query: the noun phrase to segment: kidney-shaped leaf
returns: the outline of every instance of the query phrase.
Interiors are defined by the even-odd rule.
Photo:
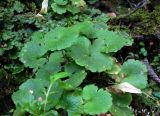
[[[46,52],[46,50],[38,43],[34,41],[29,41],[31,42],[26,43],[24,47],[22,49],[19,56],[20,56],[20,60],[25,64],[25,66],[32,68],[37,68],[44,64],[46,60],[45,58],[41,58]]]
[[[44,45],[47,50],[51,50],[51,51],[64,49],[70,47],[73,43],[77,41],[79,35],[77,31],[78,30],[75,30],[71,27],[68,28],[58,27],[56,29],[52,30],[45,35],[44,41]]]
[[[87,85],[89,86],[85,86],[83,89],[82,96],[84,100],[85,104],[84,105],[84,112],[91,115],[99,114],[107,112],[112,105],[112,98],[110,94],[110,93],[107,92],[102,89],[97,90],[99,89],[94,85]]]
[[[129,60],[123,64],[122,67],[122,72],[125,76],[124,80],[123,78],[122,81],[123,82],[127,82],[140,89],[142,89],[146,87],[147,85],[147,70],[144,64],[141,62],[137,60]]]
[[[132,40],[129,38],[127,38],[123,36],[122,35],[112,31],[104,30],[97,30],[97,38],[103,40],[103,50],[105,53],[116,52],[122,48],[124,46],[128,46],[132,44]]]
[[[71,47],[71,52],[70,54],[71,56],[75,61],[78,65],[83,66],[87,69],[93,72],[100,72],[111,69],[113,62],[111,57],[107,55],[100,52],[99,50],[99,46],[97,46],[93,51],[92,47],[93,48],[90,42],[87,38],[83,37],[82,37],[80,38],[79,38],[78,42]]]

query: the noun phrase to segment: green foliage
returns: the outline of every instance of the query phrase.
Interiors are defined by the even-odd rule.
[[[117,66],[115,62],[112,58],[112,54],[120,49],[124,46],[129,46],[132,42],[129,38],[124,37],[116,32],[110,31],[104,28],[99,29],[96,23],[94,24],[90,21],[84,21],[86,22],[78,23],[69,27],[57,27],[47,32],[43,35],[38,32],[31,37],[32,39],[31,41],[25,44],[20,53],[20,59],[23,63],[36,71],[36,79],[33,79],[33,81],[27,81],[21,86],[19,91],[28,91],[30,90],[35,91],[34,96],[35,105],[37,103],[38,95],[42,99],[41,106],[35,106],[40,108],[37,113],[38,114],[44,113],[45,114],[55,107],[57,109],[61,108],[65,109],[68,113],[68,115],[72,115],[89,114],[91,115],[104,113],[108,111],[115,112],[112,108],[117,107],[120,112],[127,113],[133,113],[127,108],[131,101],[130,97],[126,98],[124,102],[118,103],[120,100],[116,101],[112,103],[112,97],[116,99],[116,95],[111,97],[110,93],[102,89],[98,89],[95,85],[88,85],[83,88],[80,87],[80,85],[86,77],[86,71],[97,72],[111,71]],[[128,82],[138,87],[140,84],[145,83],[139,88],[144,88],[146,85],[146,81],[142,82],[142,80],[147,80],[145,75],[146,69],[144,65],[138,61],[130,60],[122,65],[122,70],[117,72],[116,74],[122,73],[127,77],[120,82]],[[22,110],[25,112],[33,113],[33,110]],[[41,81],[42,85],[38,84],[32,84],[37,81]],[[45,62],[40,62],[36,62],[40,59],[45,59]],[[141,78],[141,81],[136,81],[137,75]],[[56,99],[52,100],[51,98],[56,96]],[[17,105],[14,99],[15,94],[13,94],[13,99]],[[115,44],[118,40],[120,44]],[[62,63],[65,68],[62,68]],[[66,72],[59,72],[63,70]],[[125,108],[129,111],[126,112]],[[49,88],[46,91],[45,88]],[[122,104],[121,106],[116,104]],[[25,46],[29,46],[28,48]],[[48,54],[50,51],[50,55]],[[140,68],[133,68],[138,67]]]
[[[81,37],[76,44],[71,47],[71,52],[70,54],[71,56],[75,61],[78,65],[83,66],[87,69],[93,72],[98,72],[96,71],[100,72],[111,69],[112,65],[112,59],[111,57],[106,55],[102,53],[98,50],[99,48],[97,47],[102,47],[97,45],[95,45],[97,48],[94,47],[94,44],[98,44],[94,42],[92,46],[90,42],[91,41],[88,41],[85,37]],[[94,49],[97,49],[97,51],[94,51]]]
[[[81,10],[85,8],[86,6],[86,2],[83,0],[53,0],[53,3],[51,5],[53,12],[57,13],[58,14],[65,14],[63,13],[69,12],[73,14],[75,14],[81,12]]]
[[[110,112],[115,116],[134,116],[133,112],[130,110],[129,106],[132,100],[132,98],[131,94],[122,94],[120,95],[112,93],[113,103],[112,107],[110,108]]]
[[[122,73],[127,77],[123,79],[122,82],[128,82],[135,86],[136,87],[142,89],[146,87],[147,85],[147,70],[144,64],[139,61],[133,60],[129,60],[123,64],[122,69]]]
[[[83,89],[82,98],[83,96],[83,99],[87,102],[84,105],[84,112],[91,115],[97,114],[104,113],[107,111],[108,111],[112,104],[112,100],[111,96],[108,92],[103,90],[103,89],[98,90],[98,88],[94,85],[89,85],[84,88]]]
[[[61,110],[67,111],[69,116],[92,115],[100,115],[98,114],[109,112],[116,116],[119,114],[128,115],[132,115],[132,112],[129,108],[132,98],[131,94],[123,93],[124,94],[113,93],[113,91],[108,91],[108,89],[100,88],[96,84],[85,83],[85,79],[87,79],[89,75],[105,74],[105,78],[112,78],[116,84],[127,82],[141,89],[145,88],[147,84],[146,67],[139,61],[129,60],[121,66],[117,65],[113,56],[117,52],[124,46],[130,46],[133,41],[129,36],[121,32],[113,31],[109,30],[107,25],[108,17],[99,11],[99,10],[87,8],[87,3],[92,4],[98,0],[52,0],[48,10],[52,10],[41,19],[40,17],[35,17],[35,14],[31,13],[22,14],[30,9],[19,1],[12,1],[10,10],[3,11],[3,20],[5,23],[3,26],[3,33],[1,36],[3,44],[0,50],[0,54],[5,56],[6,52],[15,51],[13,55],[7,54],[7,56],[14,62],[10,65],[6,64],[3,68],[8,69],[13,73],[11,74],[18,77],[17,74],[28,71],[30,76],[26,75],[28,79],[20,85],[18,90],[11,95],[16,108],[13,115],[16,116],[28,114],[30,115],[47,116],[58,116]],[[0,70],[0,74],[4,74],[5,70]],[[34,6],[31,10],[35,11]],[[24,76],[23,73],[20,77]],[[92,77],[90,77],[92,81]]]

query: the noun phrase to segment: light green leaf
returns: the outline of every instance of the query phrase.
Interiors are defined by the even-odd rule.
[[[143,74],[147,73],[147,70],[145,65],[141,62],[137,60],[129,59],[131,60],[129,60],[123,64],[122,69],[122,74],[123,72],[126,76],[136,74]]]
[[[30,91],[20,90],[18,91],[13,93],[12,98],[12,99],[14,102],[14,104],[18,107],[27,107],[31,105],[33,102],[34,104],[34,96],[30,93],[28,92]]]
[[[49,61],[39,69],[38,70],[36,74],[36,78],[42,79],[43,80],[49,83],[50,81],[49,77],[55,73],[59,72],[60,70],[61,72],[61,64],[64,60],[63,57],[62,52],[55,52],[51,54],[49,58]]]
[[[80,34],[80,35],[84,35],[88,37],[89,39],[92,38],[96,38],[96,29],[94,28],[94,24],[92,22],[88,21],[83,21],[85,22],[77,23],[77,24],[73,26],[73,29],[78,31]]]
[[[68,5],[67,7],[67,11],[71,12],[73,14],[79,13],[80,11],[80,7],[78,6],[72,5]]]
[[[64,78],[70,76],[70,73],[66,72],[61,72],[57,73],[52,76],[50,76],[51,83],[52,83],[58,80],[59,79]]]
[[[78,71],[70,76],[69,79],[68,79],[64,82],[70,85],[75,88],[76,87],[77,87],[82,83],[85,78],[87,74],[83,69],[82,71]]]
[[[91,4],[93,4],[99,0],[85,0]]]
[[[132,99],[132,95],[130,93],[120,94],[116,94],[112,93],[113,103],[114,105],[122,107],[128,107],[131,103]]]
[[[147,75],[139,74],[132,74],[134,75],[130,75],[125,78],[122,82],[127,82],[131,84],[140,89],[142,89],[146,87],[147,85]]]
[[[62,98],[59,104],[58,103],[59,107],[61,107],[67,110],[69,116],[81,116],[79,115],[83,112],[82,107],[83,101],[81,96],[75,93],[67,93],[69,94],[65,93]]]
[[[66,5],[68,2],[68,0],[54,0],[55,3],[59,5]]]
[[[50,92],[48,97],[46,109],[50,109],[55,107],[55,106],[59,101],[59,99],[60,101],[62,96],[64,89],[63,91],[63,87],[62,89],[58,81],[56,81],[53,85]]]
[[[119,64],[115,61],[114,61],[111,69],[106,71],[106,73],[114,75],[114,74],[117,75],[121,70],[121,68]]]
[[[132,110],[127,107],[121,107],[114,105],[113,104],[110,110],[111,114],[114,116],[134,116],[133,111],[130,111]]]
[[[127,93],[123,94],[118,94],[112,93],[113,102],[112,106],[109,111],[111,112],[113,116],[133,116],[133,112],[129,109],[129,106],[132,100],[132,98],[131,94]]]
[[[20,13],[24,11],[25,5],[18,1],[15,1],[13,9],[17,12]]]
[[[26,112],[30,113],[31,114],[36,115],[40,113],[38,112],[40,112],[36,103],[37,101],[35,100],[33,95],[28,91],[23,90],[19,90],[19,91],[13,93],[12,98],[13,101],[16,106],[16,110],[17,109],[14,113],[14,116],[16,116],[16,114],[22,114],[22,115]]]
[[[31,40],[37,42],[38,43],[42,43],[43,42],[44,34],[43,32],[39,31],[35,32],[34,32],[31,37]]]
[[[61,6],[55,3],[52,3],[51,5],[52,9],[55,13],[62,14],[66,13],[66,7],[65,6]]]
[[[111,69],[112,65],[113,62],[111,57],[100,52],[99,51],[99,46],[93,50],[92,47],[93,49],[93,47],[88,39],[84,37],[80,37],[82,38],[79,38],[78,42],[71,47],[71,52],[70,54],[71,56],[75,61],[78,65],[83,66],[87,69],[93,72],[100,72]]]
[[[31,41],[27,43],[26,43],[24,47],[22,49],[19,55],[20,56],[20,60],[24,63],[25,66],[32,68],[37,68],[41,66],[46,62],[46,58],[42,58],[42,57],[46,52],[46,50],[40,45],[36,42],[35,41]]]
[[[24,90],[29,92],[30,91],[34,92],[32,94],[34,95],[35,99],[39,99],[37,98],[40,97],[44,98],[44,95],[43,90],[46,84],[45,84],[43,80],[37,79],[28,79],[27,81],[22,84],[19,88],[20,90]]]
[[[99,29],[96,34],[97,34],[97,38],[101,40],[102,42],[103,49],[102,51],[106,53],[115,52],[116,52],[122,48],[123,46],[127,46],[132,45],[132,41],[128,36],[127,38],[124,36],[115,32],[107,30]]]
[[[70,85],[74,88],[79,86],[83,81],[85,78],[87,74],[82,67],[79,66],[72,62],[72,63],[67,64],[65,67],[65,71],[69,72],[70,73],[71,73],[70,77],[66,80],[64,81],[65,83]]]
[[[140,89],[142,89],[146,87],[147,85],[147,70],[145,66],[142,62],[135,60],[129,60],[123,64],[122,67],[122,72],[125,76],[124,80],[123,78],[122,81],[123,82],[127,82]]]
[[[39,116],[58,116],[58,112],[54,110],[50,110],[50,111],[45,113],[45,114]]]
[[[44,41],[44,45],[47,50],[51,50],[51,51],[64,49],[69,47],[74,43],[77,41],[79,35],[78,34],[77,30],[75,30],[71,27],[67,28],[57,27],[56,29],[52,30],[45,35]]]
[[[85,86],[83,89],[82,96],[85,101],[84,104],[85,102],[84,107],[84,112],[88,114],[93,115],[97,114],[106,113],[112,105],[112,98],[110,94],[110,93],[107,92],[102,89],[97,90],[99,89],[94,85],[87,85],[89,86]]]
[[[155,91],[154,93],[153,91],[153,95],[159,99],[160,99],[160,92],[159,91]]]

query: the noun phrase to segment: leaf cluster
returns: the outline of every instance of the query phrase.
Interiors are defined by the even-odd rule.
[[[120,83],[126,82],[130,83],[136,87],[140,89],[145,88],[147,84],[146,68],[140,61],[130,60],[123,64],[123,66],[118,66],[112,56],[116,52],[124,46],[128,46],[132,44],[132,40],[121,34],[117,32],[110,31],[105,27],[100,26],[98,23],[94,23],[90,21],[83,21],[85,22],[78,23],[68,27],[64,27],[60,26],[54,28],[47,32],[35,32],[32,36],[31,41],[27,42],[21,51],[19,55],[21,62],[23,62],[26,67],[32,68],[36,71],[35,79],[30,79],[22,84],[17,92],[13,94],[12,98],[16,106],[16,110],[14,115],[18,115],[19,113],[23,113],[28,112],[34,115],[45,115],[50,114],[58,115],[57,110],[62,108],[67,111],[69,115],[73,116],[74,115],[79,116],[82,114],[88,114],[92,115],[104,113],[108,111],[118,116],[118,113],[112,109],[117,109],[118,111],[123,113],[132,114],[132,113],[129,109],[129,105],[131,101],[131,95],[121,95],[129,99],[128,103],[120,105],[113,101],[117,99],[117,94],[111,93],[114,91],[109,91],[102,89],[98,89],[98,87],[92,84],[87,85],[84,87],[80,86],[83,81],[86,77],[88,73],[105,72],[106,74],[110,74],[110,78],[115,77],[115,82]],[[27,94],[25,99],[20,99],[23,93]]]
[[[21,77],[29,79],[20,85],[19,90],[13,93],[12,99],[16,107],[13,116],[25,115],[27,112],[31,115],[45,116],[49,115],[58,116],[61,109],[65,110],[69,116],[80,116],[81,114],[90,115],[97,115],[103,113],[109,112],[115,116],[119,116],[119,114],[126,115],[133,115],[132,111],[128,108],[132,100],[132,95],[129,93],[123,93],[119,94],[117,86],[125,82],[129,83],[138,89],[144,89],[147,85],[146,67],[139,61],[135,60],[127,60],[122,66],[117,63],[113,55],[125,46],[130,46],[132,43],[132,39],[127,35],[125,35],[120,32],[109,30],[106,22],[108,19],[106,15],[95,9],[91,9],[87,8],[87,3],[93,4],[98,0],[51,0],[51,7],[53,11],[48,13],[48,14],[44,16],[45,20],[41,20],[32,13],[27,11],[30,9],[35,10],[35,4],[31,3],[29,7],[17,0],[15,1],[11,0],[7,6],[8,7],[0,10],[0,23],[2,30],[2,35],[0,31],[1,44],[0,55],[3,55],[3,59],[6,58],[8,62],[3,64],[0,70],[0,75],[8,74],[9,71],[15,77],[19,79],[14,81],[20,83],[24,81]],[[83,84],[88,75],[93,75],[98,73],[102,73],[106,76],[103,78],[112,78],[114,84],[105,88],[100,88],[94,84]],[[66,13],[70,13],[73,15],[70,15],[65,18]],[[32,70],[28,75],[27,69]],[[53,12],[56,13],[54,18],[53,16]],[[87,9],[87,13],[82,12]],[[32,74],[33,78],[28,78]]]

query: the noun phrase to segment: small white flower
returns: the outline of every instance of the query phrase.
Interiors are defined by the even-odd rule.
[[[33,91],[33,90],[30,89],[29,92],[31,94],[35,93]]]

